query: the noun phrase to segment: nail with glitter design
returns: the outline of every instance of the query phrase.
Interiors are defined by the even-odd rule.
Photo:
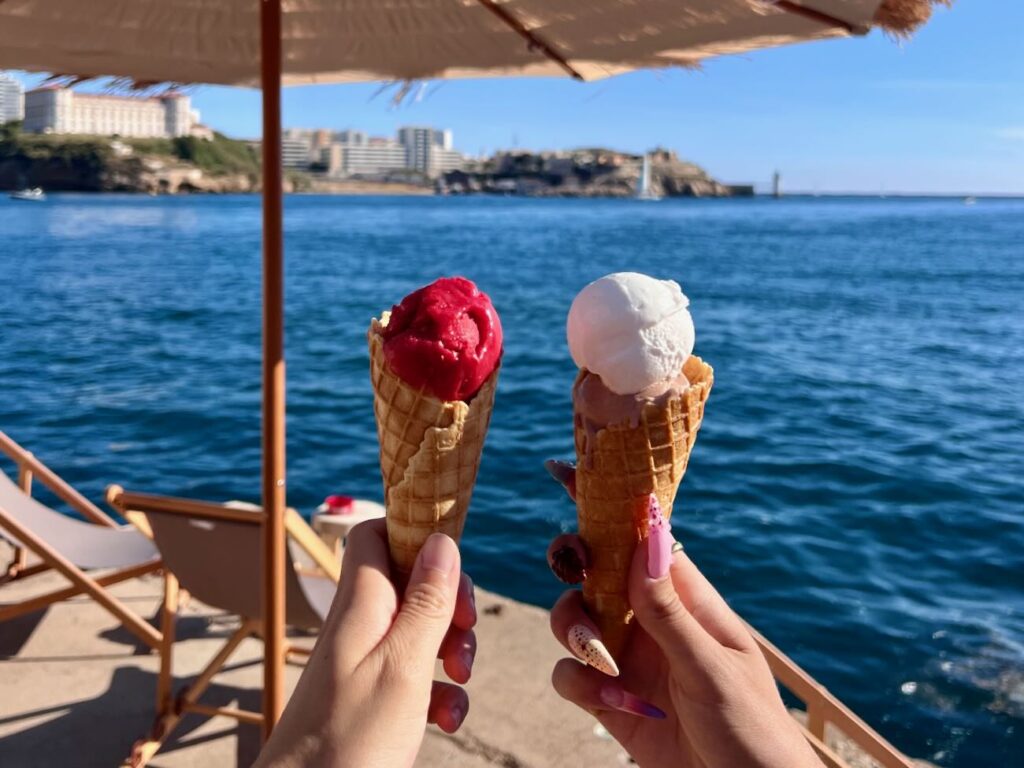
[[[571,498],[575,501],[576,495],[576,468],[575,463],[568,461],[549,459],[544,462],[545,468],[553,478],[561,484],[566,490]]]
[[[651,579],[659,580],[667,576],[671,567],[673,538],[669,521],[663,516],[660,505],[656,496],[652,493],[649,498],[648,513],[648,574]]]
[[[651,719],[666,719],[666,713],[658,707],[626,691],[617,685],[609,683],[601,687],[600,698],[603,704],[612,709]]]
[[[610,676],[615,677],[619,675],[618,667],[606,647],[591,628],[585,625],[578,624],[571,627],[568,632],[568,644],[573,653],[581,660],[598,670]]]

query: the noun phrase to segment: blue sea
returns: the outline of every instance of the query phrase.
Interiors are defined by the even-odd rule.
[[[466,568],[481,586],[547,607],[563,589],[545,569],[545,546],[554,535],[574,527],[574,506],[541,468],[544,458],[572,455],[570,387],[575,373],[564,339],[564,319],[572,298],[588,281],[612,271],[635,270],[677,279],[690,297],[699,354],[715,366],[716,382],[672,522],[692,557],[740,613],[904,751],[946,766],[1019,765],[1024,740],[1024,201],[1000,200],[819,198],[637,201],[298,197],[286,201],[289,503],[308,513],[330,492],[381,498],[365,338],[369,318],[437,275],[466,274],[490,294],[504,321],[506,349],[495,412],[464,542]],[[258,500],[260,467],[260,207],[256,197],[53,196],[44,204],[0,201],[0,426],[99,503],[105,484],[192,497]]]

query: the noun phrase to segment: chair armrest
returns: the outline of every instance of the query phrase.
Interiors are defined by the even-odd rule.
[[[125,491],[120,485],[110,485],[106,491],[106,501],[125,517],[132,513],[155,513],[176,514],[194,518],[245,523],[255,525],[261,524],[264,513],[258,508],[244,508],[227,504],[151,494]]]
[[[32,476],[52,491],[55,495],[92,522],[109,527],[118,527],[118,523],[76,490],[30,452],[18,444],[5,433],[0,430],[0,450],[17,464],[19,471],[19,480],[27,476],[30,485]]]
[[[296,542],[313,560],[324,573],[336,583],[340,580],[341,565],[335,554],[319,536],[293,508],[286,509],[285,523],[287,532]]]
[[[106,500],[111,506],[128,519],[145,534],[151,537],[151,530],[144,516],[146,512],[175,514],[195,518],[261,525],[264,517],[262,508],[218,503],[127,491],[118,485],[110,485],[106,491]],[[286,531],[326,575],[336,583],[340,580],[341,566],[334,554],[293,508],[287,508],[285,515]]]

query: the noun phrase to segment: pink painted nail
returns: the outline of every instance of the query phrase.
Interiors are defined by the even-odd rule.
[[[672,558],[671,550],[673,542],[670,523],[663,515],[660,505],[656,496],[652,493],[649,498],[648,517],[648,574],[651,579],[659,580],[668,575],[671,566]]]
[[[600,698],[603,703],[610,708],[620,711],[651,719],[666,719],[666,713],[656,706],[636,696],[613,684],[605,684],[600,690]]]

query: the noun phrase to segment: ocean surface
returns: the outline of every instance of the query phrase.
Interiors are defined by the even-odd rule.
[[[371,317],[437,275],[466,274],[490,294],[503,319],[507,345],[494,416],[464,541],[466,568],[481,586],[547,607],[562,590],[544,565],[546,543],[575,525],[574,506],[541,468],[544,458],[572,455],[570,387],[575,373],[563,335],[571,297],[590,280],[612,271],[637,270],[678,280],[691,300],[699,353],[716,368],[716,382],[672,522],[692,557],[742,615],[907,753],[947,766],[1019,766],[1024,740],[1024,201],[913,199],[668,200],[664,201],[291,197],[286,201],[289,503],[308,513],[330,492],[381,498],[364,333]],[[203,498],[258,500],[260,468],[260,211],[257,197],[162,198],[56,195],[42,205],[0,200],[0,426],[99,503],[106,485]]]

